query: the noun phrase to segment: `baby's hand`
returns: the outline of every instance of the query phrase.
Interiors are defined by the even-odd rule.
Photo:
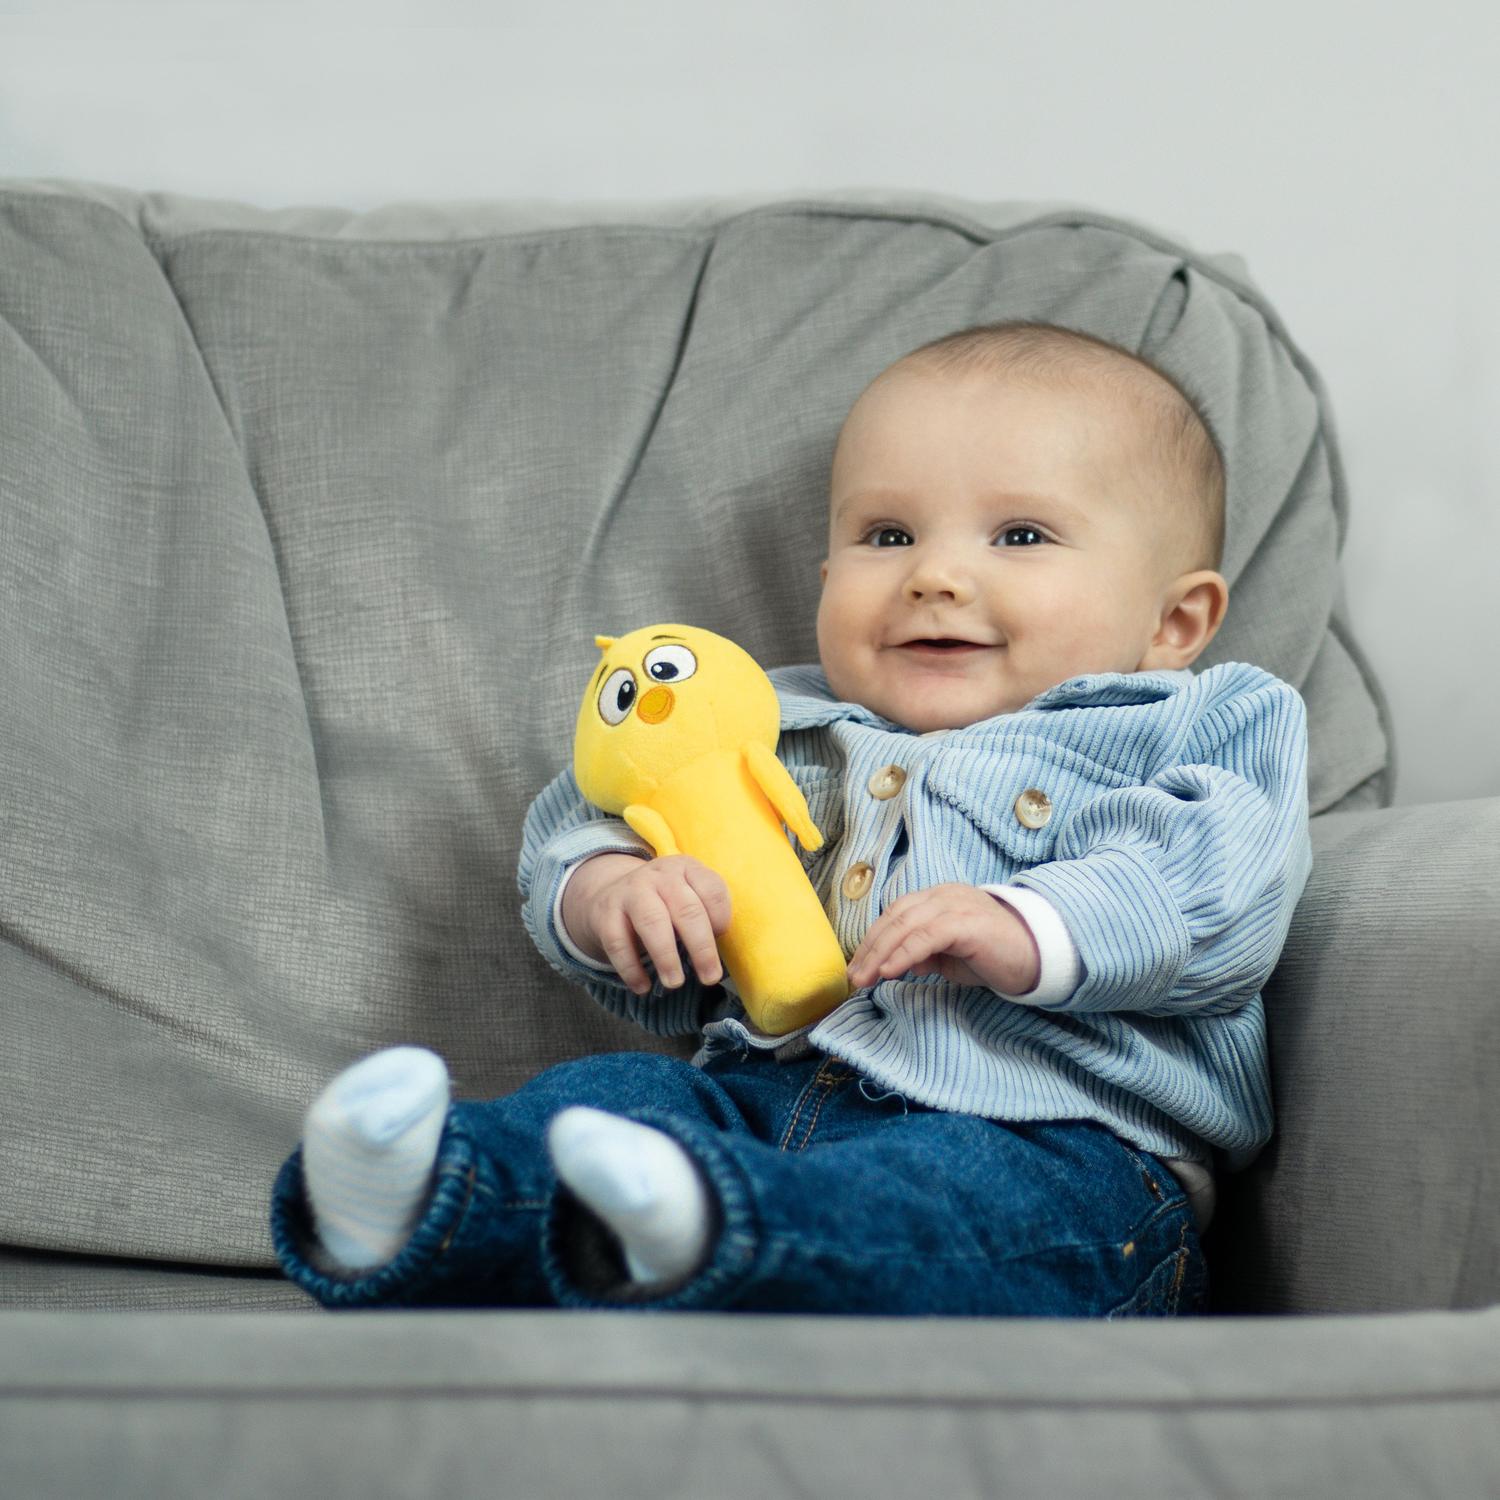
[[[898,898],[870,927],[848,964],[849,981],[855,988],[906,975],[940,974],[954,983],[984,987],[1009,995],[1022,996],[1036,986],[1040,977],[1040,956],[1029,928],[1008,904],[974,886],[943,884]]]
[[[625,984],[637,994],[649,993],[652,983],[642,961],[642,947],[665,987],[678,988],[686,981],[678,946],[679,938],[701,983],[718,983],[723,971],[715,940],[729,925],[731,904],[727,886],[716,872],[691,856],[681,855],[645,860],[633,856],[608,854],[590,859],[574,873],[564,894],[563,922],[575,943],[595,958],[609,961]]]

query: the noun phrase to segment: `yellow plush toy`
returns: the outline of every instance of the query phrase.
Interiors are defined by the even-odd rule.
[[[799,789],[775,754],[781,716],[773,684],[750,655],[728,639],[700,628],[662,623],[617,638],[595,637],[604,655],[581,703],[575,735],[573,772],[588,801],[623,818],[661,857],[687,853],[719,873],[731,897],[731,923],[719,939],[721,957],[750,1019],[766,1034],[780,1035],[826,1014],[849,995],[845,957],[820,902],[783,830],[783,821],[810,852],[824,842]]]

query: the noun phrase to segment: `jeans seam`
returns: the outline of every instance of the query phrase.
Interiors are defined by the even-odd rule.
[[[1003,1267],[1067,1251],[1086,1252],[1118,1251],[1120,1247],[1118,1240],[1102,1239],[1091,1241],[1064,1241],[999,1256],[990,1251],[927,1253],[923,1256],[924,1264],[940,1266],[949,1262],[966,1264],[985,1262]],[[910,1259],[910,1253],[905,1249],[886,1251],[870,1247],[847,1252],[818,1241],[819,1252],[831,1259],[842,1260],[851,1265],[875,1262],[902,1262]],[[1188,1253],[1184,1244],[1177,1250],[1168,1251],[1161,1260],[1180,1257],[1185,1264]],[[789,1233],[767,1236],[770,1241],[779,1243],[789,1239]]]
[[[792,1138],[806,1103],[814,1089],[820,1088],[823,1082],[825,1068],[829,1065],[830,1059],[825,1058],[819,1065],[817,1072],[800,1093],[794,1108],[793,1113],[779,1142],[777,1149],[784,1152],[788,1150],[788,1144]]]
[[[822,1110],[833,1092],[856,1076],[852,1070],[838,1071],[838,1059],[829,1056],[821,1063],[817,1072],[799,1099],[794,1117],[782,1139],[779,1149],[785,1152],[801,1152],[809,1144]],[[791,1144],[795,1128],[799,1124],[805,1105],[813,1096],[814,1089],[818,1097],[811,1117],[801,1135],[800,1144]]]
[[[1155,1162],[1149,1162],[1141,1149],[1117,1137],[1140,1170],[1144,1185],[1153,1198],[1164,1204],[1172,1204],[1180,1198],[1184,1202],[1188,1201],[1186,1191],[1181,1182],[1169,1169],[1162,1166],[1160,1170],[1168,1185],[1164,1186],[1158,1182],[1152,1171]]]
[[[809,1089],[816,1080],[815,1078],[799,1095],[790,1118],[778,1143],[777,1150],[785,1151],[794,1131]]]
[[[445,1236],[434,1254],[434,1261],[443,1256],[449,1249],[464,1219],[474,1195],[477,1173],[477,1162],[471,1160],[467,1168],[465,1186],[465,1198]]]
[[[1175,1275],[1169,1298],[1170,1311],[1175,1315],[1180,1307],[1181,1291],[1185,1278],[1189,1256],[1187,1242],[1188,1226],[1185,1222],[1181,1234]]]
[[[808,1122],[800,1143],[795,1149],[800,1152],[806,1149],[810,1145],[822,1112],[834,1092],[848,1082],[855,1075],[846,1074],[836,1077],[830,1076],[825,1082],[821,1095]]]
[[[1191,1207],[1184,1194],[1177,1198],[1158,1203],[1147,1216],[1132,1227],[1127,1238],[1127,1242],[1134,1242],[1144,1237],[1163,1219],[1173,1214],[1182,1213],[1186,1214],[1183,1232],[1184,1244],[1188,1226],[1194,1222]]]

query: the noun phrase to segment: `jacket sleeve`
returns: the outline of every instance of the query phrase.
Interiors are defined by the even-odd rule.
[[[636,996],[611,969],[582,964],[560,939],[560,895],[566,876],[585,860],[601,853],[620,852],[652,858],[653,850],[621,820],[607,815],[584,799],[569,767],[562,772],[534,799],[524,823],[518,874],[523,924],[539,952],[555,970],[579,985],[608,1010],[660,1036],[697,1032],[707,991],[693,976],[689,965],[686,983],[677,990],[665,990],[657,979],[648,995]]]
[[[1232,1012],[1259,993],[1276,963],[1310,869],[1305,706],[1296,690],[1256,668],[1240,667],[1223,690],[1209,693],[1172,763],[1143,784],[1107,791],[1077,809],[1059,832],[1053,860],[1017,874],[1011,883],[1043,894],[1059,912],[1078,948],[1083,974],[1070,998],[1037,1007],[1057,1011],[1130,1011],[1159,1016]]]

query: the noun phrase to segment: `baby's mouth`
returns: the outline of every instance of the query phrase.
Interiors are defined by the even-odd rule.
[[[919,655],[932,656],[956,656],[991,649],[980,643],[952,638],[934,638],[914,640],[900,643],[899,648]]]

